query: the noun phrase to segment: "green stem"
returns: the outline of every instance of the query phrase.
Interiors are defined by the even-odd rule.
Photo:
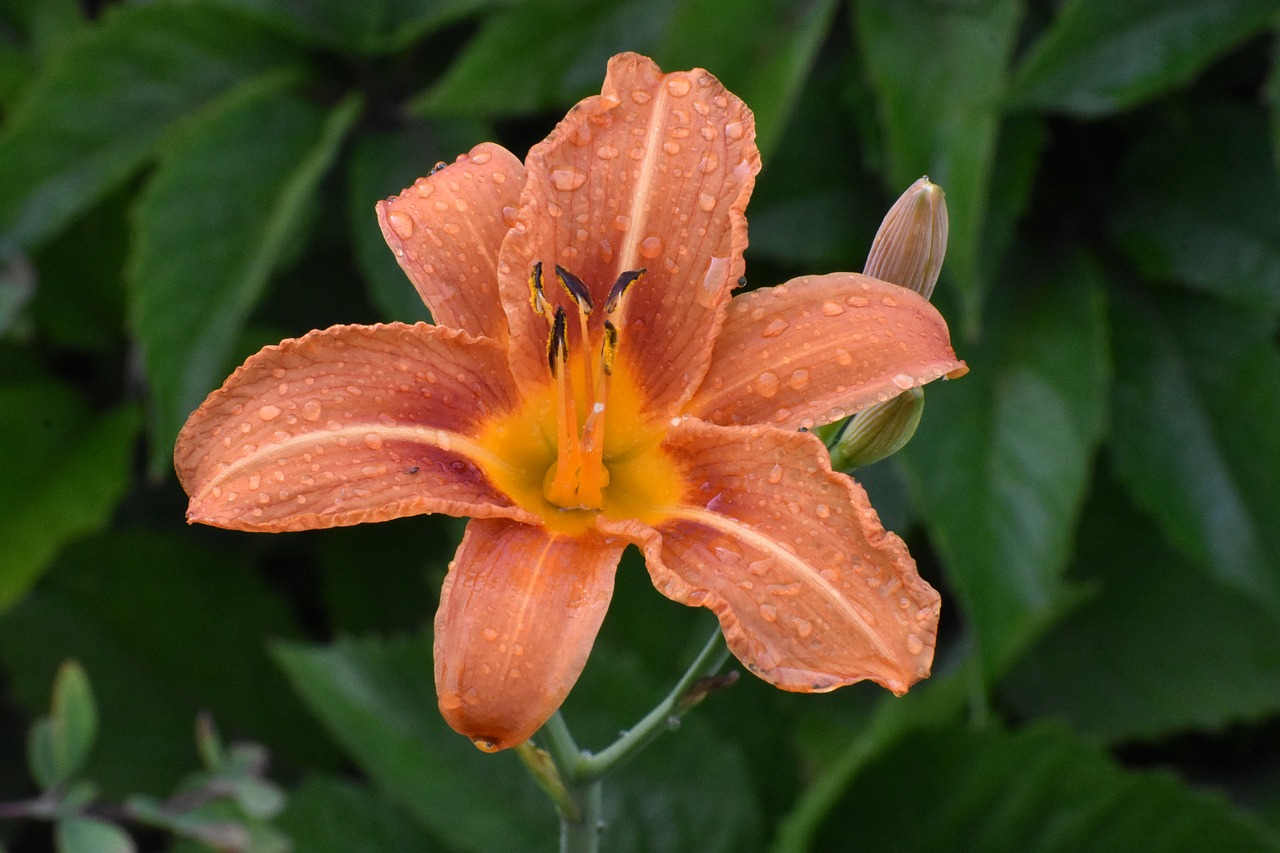
[[[719,624],[697,657],[669,694],[639,722],[603,751],[594,755],[583,755],[578,764],[576,780],[594,780],[602,778],[633,757],[661,734],[678,726],[680,717],[696,703],[681,703],[697,680],[714,675],[722,668],[729,655]]]
[[[569,785],[569,791],[579,815],[577,820],[568,819],[562,812],[560,822],[560,843],[561,853],[594,853],[598,850],[603,827],[603,810],[602,781],[598,779],[582,784]]]

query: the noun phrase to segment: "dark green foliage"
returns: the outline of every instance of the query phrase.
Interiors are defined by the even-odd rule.
[[[861,269],[881,214],[923,172],[948,191],[952,243],[937,295],[970,375],[931,387],[920,431],[900,456],[865,472],[869,490],[945,597],[935,676],[898,700],[867,684],[819,697],[782,694],[749,677],[701,705],[605,785],[606,850],[1280,850],[1280,57],[1277,0],[850,0],[568,0],[554,4],[515,0],[165,0],[151,3],[0,0],[0,798],[12,801],[55,789],[69,806],[37,837],[22,820],[0,820],[0,847],[54,836],[66,851],[128,849],[111,813],[80,808],[223,773],[259,850],[346,851],[551,849],[556,814],[513,755],[484,756],[446,727],[434,704],[430,627],[440,585],[463,526],[444,517],[272,537],[189,528],[170,462],[173,437],[188,414],[251,351],[326,323],[426,320],[427,313],[381,240],[372,205],[485,139],[524,155],[577,99],[599,89],[608,56],[638,49],[670,69],[705,66],[755,109],[764,161],[751,208],[747,276],[754,287],[806,273]],[[599,646],[564,713],[583,746],[600,749],[657,701],[702,642],[707,617],[663,600],[630,553]],[[205,710],[216,719],[229,745],[202,756],[192,746],[192,719]],[[156,800],[135,797],[125,829],[174,828]],[[214,839],[223,813],[212,808],[176,850]],[[265,779],[256,766],[243,738],[266,745],[272,761]]]

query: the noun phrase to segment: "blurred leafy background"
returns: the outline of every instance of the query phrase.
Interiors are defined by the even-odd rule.
[[[250,847],[320,851],[545,849],[554,845],[555,815],[510,755],[484,756],[439,721],[431,678],[429,622],[461,525],[435,516],[319,533],[259,536],[188,527],[169,458],[177,427],[229,370],[260,346],[335,323],[414,320],[426,315],[380,238],[371,205],[479,141],[497,140],[522,156],[575,100],[597,90],[610,54],[638,49],[669,69],[706,66],[756,111],[765,165],[750,210],[750,284],[860,267],[887,204],[923,172],[947,189],[953,232],[938,301],[972,374],[931,390],[923,427],[904,453],[860,473],[889,528],[901,532],[946,603],[935,676],[898,700],[867,684],[823,696],[786,696],[749,677],[703,705],[607,787],[608,850],[1280,850],[1280,82],[1277,0],[554,0],[204,0],[129,2],[0,0],[0,802],[37,796],[25,744],[64,659],[78,659],[97,699],[97,738],[76,775],[94,781],[105,803],[172,791],[199,763],[192,722],[207,710],[227,738],[264,744],[286,805],[261,810]],[[663,601],[630,558],[595,654],[565,713],[584,744],[600,746],[653,703],[701,643],[707,615]],[[14,851],[50,849],[47,823],[0,820],[0,844]],[[140,849],[169,849],[170,835],[130,824]]]

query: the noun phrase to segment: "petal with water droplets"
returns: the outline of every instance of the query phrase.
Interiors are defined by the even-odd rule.
[[[615,571],[625,540],[606,538],[592,531],[576,537],[552,534],[539,527],[498,519],[471,521],[443,587],[441,602],[435,621],[435,673],[440,709],[448,724],[487,751],[509,748],[528,739],[561,705],[585,665],[612,595]]]
[[[919,575],[901,539],[884,530],[860,486],[830,469],[824,447],[813,435],[761,427],[719,427],[690,419],[673,428],[664,446],[683,467],[691,487],[682,507],[668,509],[668,518],[648,529],[635,523],[618,523],[615,531],[640,543],[656,588],[674,600],[711,609],[719,619],[731,650],[749,669],[780,688],[803,692],[825,691],[868,678],[900,695],[931,670],[940,597]]]
[[[498,294],[496,269],[499,249],[510,226],[524,181],[524,167],[514,155],[494,143],[482,143],[448,166],[420,179],[395,197],[377,203],[377,216],[385,238],[438,324],[461,329],[472,334],[505,339],[508,330]]]
[[[744,211],[760,165],[751,112],[710,74],[702,69],[664,74],[649,58],[624,53],[611,61],[601,94],[579,102],[546,140],[532,149],[526,161],[528,179],[516,225],[501,251],[500,282],[513,337],[513,370],[523,382],[545,376],[546,321],[529,308],[527,277],[537,260],[549,271],[556,263],[570,270],[590,288],[594,305],[603,305],[619,275],[644,267],[646,275],[629,288],[614,322],[620,333],[618,357],[637,378],[651,411],[663,416],[674,413],[689,396],[704,370],[731,288],[744,271],[742,254],[747,243]],[[565,294],[548,288],[548,297],[572,315],[576,309]]]
[[[852,272],[797,278],[777,287],[761,289],[734,298],[715,347],[711,368],[689,406],[690,413],[720,424],[769,424],[790,429],[828,423],[943,376],[960,374],[968,370],[952,351],[946,323],[935,307],[912,291]]]
[[[271,532],[329,527],[424,513],[528,518],[485,474],[488,452],[472,440],[488,419],[515,408],[519,397],[505,365],[504,347],[489,338],[473,338],[456,330],[421,323],[416,325],[337,326],[265,348],[248,360],[187,421],[175,446],[175,468],[190,497],[188,520],[229,528]]]

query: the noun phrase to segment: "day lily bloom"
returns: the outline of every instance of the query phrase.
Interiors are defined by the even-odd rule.
[[[445,580],[435,626],[435,675],[441,711],[451,726],[485,749],[503,749],[528,739],[560,706],[586,662],[611,596],[619,557],[628,544],[641,549],[656,589],[680,603],[712,609],[732,651],[749,670],[783,689],[815,693],[869,678],[899,694],[930,672],[940,603],[897,536],[885,531],[860,486],[830,468],[825,448],[806,428],[830,422],[937,378],[962,373],[941,315],[916,292],[852,272],[806,277],[734,297],[748,240],[744,212],[760,164],[751,112],[704,69],[664,74],[646,57],[626,53],[611,60],[601,94],[579,102],[523,163],[498,145],[484,143],[376,207],[384,235],[437,323],[335,326],[266,348],[246,361],[190,418],[176,444],[176,468],[191,498],[188,520],[230,528],[272,532],[331,527],[436,512],[472,518]]]

